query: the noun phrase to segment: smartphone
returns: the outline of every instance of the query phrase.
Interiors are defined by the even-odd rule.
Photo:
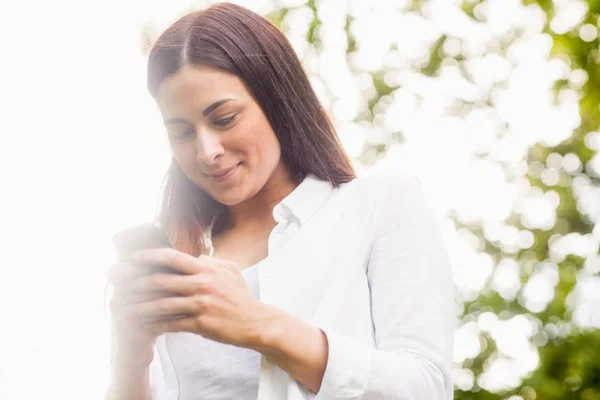
[[[162,227],[155,223],[146,223],[122,230],[113,236],[113,244],[117,252],[119,259],[125,259],[131,253],[139,250],[155,248],[173,248],[167,233]],[[183,273],[167,266],[159,265],[151,266],[151,273],[168,273],[183,274]]]

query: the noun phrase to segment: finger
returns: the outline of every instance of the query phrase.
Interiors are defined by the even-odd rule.
[[[163,291],[152,291],[154,292],[136,293],[120,293],[113,295],[110,301],[110,308],[113,314],[120,314],[125,309],[136,304],[154,301],[160,299],[160,298],[177,297],[178,295],[174,293]]]
[[[155,315],[128,317],[121,317],[134,323],[138,326],[146,326],[147,329],[149,324],[155,322],[165,321],[169,321],[184,318],[192,316],[188,314],[180,313],[182,314],[162,315]]]
[[[222,263],[221,267],[223,267],[233,272],[241,272],[242,269],[237,263],[226,261]]]
[[[142,324],[146,327],[153,332],[161,333],[176,332],[196,332],[197,328],[197,319],[191,316],[184,315],[180,317],[167,320],[165,319],[153,321]]]
[[[170,297],[158,299],[153,301],[140,303],[125,307],[123,312],[125,316],[136,317],[151,317],[180,314],[194,314],[199,311],[198,308],[198,302],[192,297]]]
[[[154,291],[150,292],[142,292],[130,293],[125,300],[126,304],[132,304],[130,305],[136,304],[154,301],[159,299],[173,297],[178,297],[178,294],[166,291]]]
[[[198,257],[194,257],[186,253],[181,252],[174,249],[164,248],[158,249],[147,249],[134,252],[129,255],[127,259],[132,263],[144,265],[164,265],[182,273],[190,275],[198,273],[204,268],[208,268],[218,266],[215,258],[202,256]]]
[[[139,266],[129,262],[119,262],[112,265],[107,273],[107,281],[111,284],[116,286],[128,281],[148,273],[145,268],[140,268]]]
[[[214,266],[219,268],[222,269],[234,272],[239,272],[242,270],[237,263],[230,261],[226,260],[216,259],[213,258],[214,262]]]
[[[107,271],[106,278],[109,283],[114,285],[116,283],[122,280],[124,275],[128,273],[127,271],[130,267],[129,263],[118,262],[111,265]]]
[[[132,282],[131,287],[132,292],[142,292],[140,293],[157,291],[168,292],[187,296],[198,292],[199,288],[195,277],[185,276],[173,274],[163,274],[159,273],[143,276]]]

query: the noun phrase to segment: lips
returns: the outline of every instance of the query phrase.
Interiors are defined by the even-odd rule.
[[[207,175],[214,178],[222,177],[223,176],[232,170],[237,167],[237,163],[236,165],[230,168],[216,172],[217,173],[207,174]]]

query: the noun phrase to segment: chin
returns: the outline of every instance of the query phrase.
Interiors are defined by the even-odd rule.
[[[242,203],[245,199],[241,198],[236,198],[225,196],[226,197],[222,196],[220,198],[216,198],[217,201],[222,204],[229,207],[238,205],[238,204]]]
[[[234,206],[239,204],[246,200],[246,197],[242,191],[237,187],[233,187],[228,190],[213,192],[211,195],[216,201],[226,206]]]

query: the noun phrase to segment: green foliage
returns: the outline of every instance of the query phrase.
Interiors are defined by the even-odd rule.
[[[556,400],[571,399],[600,399],[600,358],[599,354],[600,344],[600,336],[595,332],[588,332],[569,335],[565,338],[558,337],[550,341],[546,345],[539,348],[541,362],[539,368],[527,379],[523,383],[523,387],[534,388],[538,399]]]

